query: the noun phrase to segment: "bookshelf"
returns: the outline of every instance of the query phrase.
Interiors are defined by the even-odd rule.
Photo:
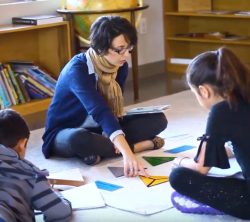
[[[166,71],[168,73],[167,88],[168,93],[172,93],[172,78],[181,78],[185,72],[187,64],[183,63],[184,64],[171,62],[176,59],[182,59],[186,61],[205,51],[217,49],[219,47],[226,46],[233,50],[242,60],[246,64],[250,65],[250,58],[249,54],[250,50],[250,16],[238,15],[231,13],[212,13],[186,11],[178,12],[178,1],[174,0],[163,0],[164,35]],[[250,11],[250,0],[211,0],[212,6],[212,11]],[[241,36],[247,36],[247,38],[242,40],[233,40],[217,39],[198,37],[193,38],[180,36],[176,34],[195,33],[214,33],[217,32],[229,32]]]
[[[19,60],[32,61],[42,67],[56,79],[64,65],[68,62],[71,57],[70,30],[69,32],[69,23],[65,21],[61,22],[41,25],[27,26],[29,25],[16,25],[0,26],[0,62],[4,63],[10,60]],[[46,112],[51,100],[49,97],[48,99],[36,100],[26,103],[10,107],[21,113],[25,117],[41,112]]]

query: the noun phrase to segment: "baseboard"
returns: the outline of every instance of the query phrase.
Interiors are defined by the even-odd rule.
[[[165,61],[157,61],[157,62],[145,64],[139,66],[138,69],[138,75],[139,79],[148,78],[146,77],[152,76],[156,74],[163,73],[165,72]],[[130,66],[129,71],[128,81],[132,80],[132,66],[131,68]]]

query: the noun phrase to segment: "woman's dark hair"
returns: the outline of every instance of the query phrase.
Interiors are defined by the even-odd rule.
[[[17,144],[20,139],[22,139],[29,138],[30,132],[28,127],[24,119],[15,111],[11,109],[3,109],[5,110],[0,110],[0,144],[10,148],[14,148]]]
[[[227,100],[230,104],[235,105],[240,101],[244,101],[250,104],[250,71],[248,67],[244,65],[236,55],[230,50],[227,48],[223,47],[215,51],[209,51],[201,54],[194,58],[191,63],[188,67],[186,75],[187,83],[197,88],[201,85],[205,84],[209,84],[215,91],[218,94]]]
[[[124,35],[125,39],[129,45],[136,45],[137,43],[137,33],[135,27],[126,19],[122,17],[118,16],[102,16],[97,19],[92,25],[90,31],[90,42],[91,42],[90,46],[95,50],[97,54],[102,55],[106,54],[108,50],[111,46],[113,39],[120,35]]]

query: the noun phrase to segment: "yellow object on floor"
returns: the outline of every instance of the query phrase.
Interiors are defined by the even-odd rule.
[[[169,181],[169,178],[166,176],[153,176],[147,177],[143,176],[139,176],[140,178],[147,187],[151,187],[156,185],[164,183]]]

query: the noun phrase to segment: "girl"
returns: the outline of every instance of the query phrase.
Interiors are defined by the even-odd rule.
[[[209,117],[207,121],[206,133],[200,138],[201,142],[196,156],[193,160],[186,157],[178,160],[178,167],[173,169],[170,175],[170,182],[172,187],[180,194],[179,197],[182,201],[189,198],[195,202],[197,201],[221,212],[244,219],[250,219],[250,148],[249,144],[250,120],[250,71],[239,59],[233,52],[226,48],[221,48],[216,51],[205,52],[193,59],[187,70],[187,81],[192,91],[195,95],[200,105],[210,110]],[[223,169],[230,168],[228,157],[234,154],[242,170],[244,179],[234,178],[221,178],[208,176],[206,175],[211,167],[218,167]],[[232,143],[232,150],[225,146],[226,141]],[[174,205],[178,206],[178,198],[172,198]],[[190,210],[179,207],[184,213]],[[195,213],[195,208],[190,211]]]
[[[43,152],[46,158],[48,158],[53,155],[64,157],[78,157],[82,159],[84,163],[91,165],[97,164],[102,158],[115,157],[122,153],[124,164],[124,174],[127,176],[137,176],[138,173],[147,175],[143,167],[136,158],[133,152],[139,152],[144,150],[161,148],[163,144],[163,139],[155,136],[167,127],[167,120],[163,113],[132,116],[127,116],[123,117],[123,97],[122,93],[128,72],[128,67],[127,60],[137,41],[136,29],[124,18],[117,16],[103,16],[96,20],[90,30],[90,38],[91,44],[89,50],[85,53],[80,53],[72,58],[62,71],[59,77],[53,99],[48,111],[45,133],[43,137],[44,142],[43,147]]]

